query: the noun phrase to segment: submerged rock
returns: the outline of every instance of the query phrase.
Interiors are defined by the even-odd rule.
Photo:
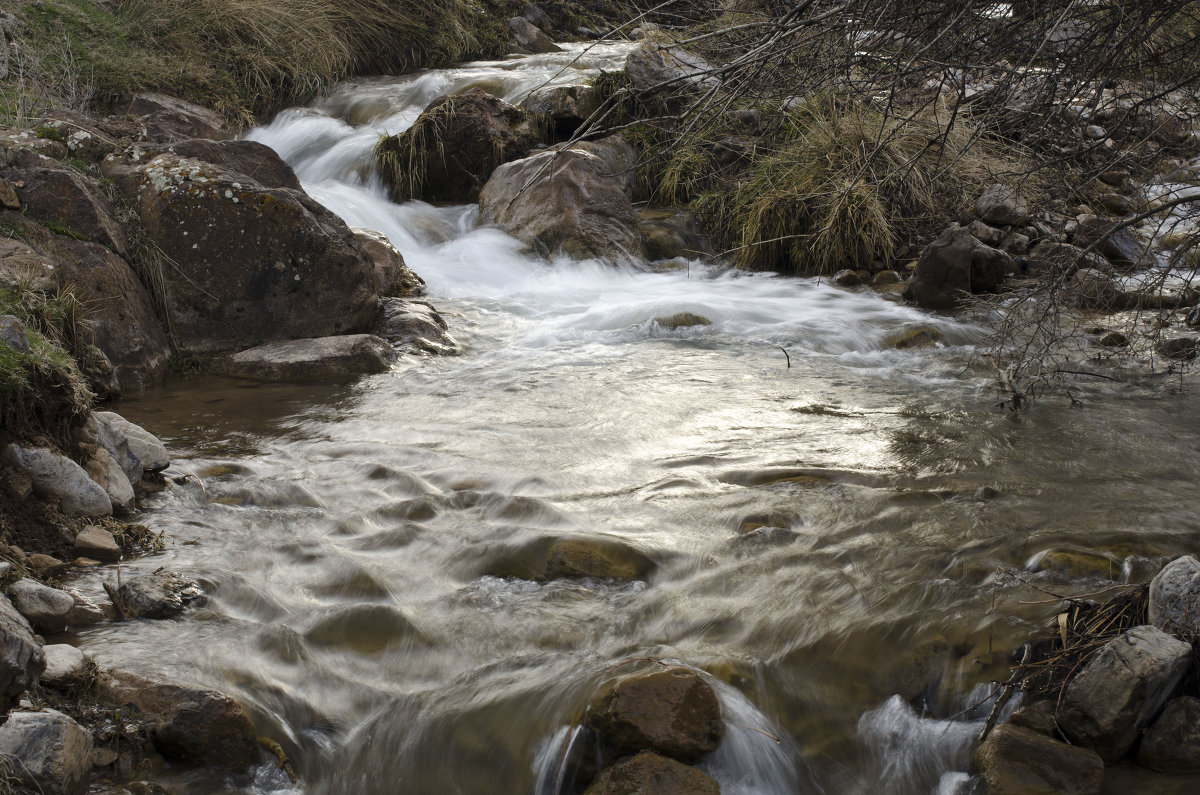
[[[12,776],[23,784],[44,795],[82,795],[89,790],[93,741],[91,734],[70,717],[54,710],[39,712],[13,712],[0,728],[0,752],[14,762]]]
[[[1099,795],[1104,775],[1104,762],[1097,754],[1089,750],[1068,745],[1024,727],[1003,724],[995,728],[976,752],[975,764],[987,783],[989,795]]]
[[[890,334],[884,339],[884,345],[890,348],[901,349],[909,349],[933,347],[944,342],[944,334],[934,326],[926,325],[919,325],[899,330]]]
[[[384,319],[381,333],[390,343],[412,353],[434,355],[457,355],[461,350],[456,340],[450,335],[447,322],[434,306],[427,301],[383,298]]]
[[[1187,669],[1192,647],[1151,626],[1140,626],[1107,643],[1071,682],[1066,691],[1058,717],[1059,725],[1066,736],[1077,744],[1093,749],[1108,763],[1116,762],[1133,747],[1141,731],[1175,690]]]
[[[150,575],[136,578],[122,585],[118,592],[126,607],[135,618],[152,619],[165,619],[175,617],[191,605],[202,606],[207,602],[207,597],[198,583],[172,571],[161,571]]]
[[[591,578],[630,581],[647,579],[656,568],[655,563],[646,555],[620,540],[608,537],[579,535],[544,537],[503,552],[485,565],[481,573],[499,577],[512,577],[540,581],[573,578]]]
[[[703,316],[688,312],[681,312],[673,315],[653,318],[653,322],[661,328],[668,330],[675,330],[681,328],[699,326],[708,326],[713,325],[711,321]]]
[[[363,375],[386,371],[396,359],[397,353],[385,340],[370,334],[351,335],[292,340],[269,343],[239,352],[216,366],[220,371],[233,376],[263,381],[307,381],[348,379]]]
[[[649,792],[655,795],[719,795],[720,789],[716,781],[700,770],[654,753],[647,751],[622,760],[600,772],[585,791],[583,795],[642,795]]]
[[[679,761],[690,763],[717,749],[724,738],[725,726],[719,701],[714,690],[700,674],[689,669],[676,667],[628,676],[603,686],[591,699],[585,721],[600,737],[603,744],[620,756],[650,750]]]

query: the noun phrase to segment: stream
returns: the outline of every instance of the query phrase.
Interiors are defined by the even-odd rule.
[[[353,225],[384,231],[422,278],[464,350],[457,357],[403,357],[391,371],[341,386],[262,384],[206,377],[174,382],[115,408],[166,441],[175,470],[196,476],[146,499],[138,519],[167,534],[166,552],[122,565],[125,578],[167,567],[201,579],[213,599],[180,620],[98,625],[76,639],[100,663],[222,688],[249,706],[260,733],[281,742],[300,776],[298,785],[265,762],[241,778],[207,769],[169,768],[156,777],[179,792],[557,793],[568,743],[591,693],[604,679],[667,659],[706,671],[717,686],[729,727],[725,745],[700,763],[728,795],[779,793],[953,793],[966,781],[971,748],[989,709],[989,682],[1006,677],[1010,651],[1053,615],[1053,593],[1097,590],[1107,582],[1144,579],[1158,557],[1195,551],[1200,398],[1167,383],[1080,386],[1081,407],[1049,400],[1020,416],[998,407],[989,371],[970,355],[986,330],[967,321],[929,315],[862,288],[850,292],[818,280],[736,272],[702,261],[623,270],[601,262],[537,259],[501,231],[477,226],[477,208],[391,203],[368,165],[379,132],[399,133],[433,97],[478,85],[512,102],[543,84],[621,68],[626,45],[567,46],[566,52],[344,83],[309,107],[289,110],[246,136],[272,146],[293,166],[309,193]],[[645,581],[527,580],[486,575],[490,562],[539,537],[596,533],[629,543],[657,564]],[[937,329],[945,344],[901,351],[886,344],[890,335],[920,325]],[[683,312],[704,316],[712,324],[669,330],[654,319]],[[101,602],[106,571],[91,571],[71,584]]]

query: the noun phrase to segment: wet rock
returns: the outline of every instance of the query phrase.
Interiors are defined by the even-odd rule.
[[[90,412],[84,425],[77,429],[74,435],[76,440],[102,448],[117,462],[129,483],[136,483],[141,477],[143,468],[138,458],[131,452],[128,438],[124,432],[120,430],[109,420],[94,412]]]
[[[987,782],[989,795],[1099,795],[1104,775],[1104,762],[1095,752],[1068,745],[1023,727],[1004,724],[996,727],[976,752],[975,764]]]
[[[236,771],[244,770],[257,756],[256,732],[246,710],[235,700],[224,694],[212,690],[153,681],[122,671],[113,670],[100,678],[97,697],[105,704],[124,709],[130,706],[143,713],[151,728],[151,735],[156,747],[164,757],[216,765]]]
[[[164,619],[176,617],[191,605],[202,606],[207,602],[207,597],[198,583],[172,571],[162,571],[136,578],[122,585],[118,593],[134,617],[146,619]]]
[[[858,286],[862,284],[862,280],[856,271],[849,269],[843,269],[834,274],[832,281],[839,286],[849,288]]]
[[[900,274],[893,270],[883,270],[873,275],[872,282],[872,286],[880,286],[895,285],[903,282]]]
[[[1024,223],[1030,218],[1029,205],[1022,196],[1013,188],[998,184],[994,184],[985,190],[977,201],[976,208],[977,213],[984,222],[1001,226],[1016,226]]]
[[[1146,244],[1139,240],[1135,233],[1129,228],[1115,229],[1115,225],[1105,219],[1095,216],[1085,216],[1080,219],[1073,238],[1074,245],[1083,249],[1091,248],[1114,266],[1124,269],[1146,267],[1153,261]]]
[[[654,753],[646,751],[622,760],[600,772],[589,787],[585,790],[584,795],[641,795],[648,792],[657,795],[719,795],[720,789],[716,781],[700,770]]]
[[[93,741],[90,733],[71,718],[53,709],[40,712],[13,712],[0,728],[0,752],[14,761],[13,774],[21,783],[45,795],[82,795],[89,790]]]
[[[1029,254],[1031,270],[1038,272],[1055,268],[1062,269],[1073,266],[1095,269],[1104,272],[1111,269],[1110,263],[1102,256],[1095,252],[1087,252],[1083,249],[1059,241],[1045,240],[1036,245]]]
[[[430,201],[474,201],[494,170],[503,163],[525,157],[538,142],[538,134],[527,112],[493,96],[478,87],[460,94],[440,97],[429,104],[411,128],[399,135],[382,138],[375,148],[375,155],[393,200],[402,201],[414,198]]]
[[[166,309],[175,340],[183,353],[206,354],[242,349],[271,341],[369,331],[377,319],[379,307],[372,262],[344,221],[305,194],[283,188],[267,188],[245,174],[199,160],[165,152],[146,162],[130,162],[124,183],[131,188],[145,232],[172,264],[163,270]]]
[[[1167,773],[1182,774],[1200,773],[1200,699],[1188,696],[1181,696],[1168,702],[1157,720],[1147,729],[1139,747],[1137,757],[1139,763],[1145,767]]]
[[[1034,556],[1026,565],[1027,570],[1038,572],[1052,572],[1069,577],[1098,577],[1104,579],[1112,579],[1122,571],[1122,561],[1114,557],[1100,553],[1067,549],[1051,549]]]
[[[3,463],[25,474],[30,478],[35,494],[57,501],[65,513],[72,516],[107,516],[112,514],[112,503],[104,489],[93,481],[84,469],[68,458],[47,448],[32,447],[26,448],[11,442],[0,455]]]
[[[991,292],[998,288],[1007,274],[1015,271],[1015,263],[1006,253],[980,243],[963,227],[955,225],[949,228],[923,251],[904,292],[904,297],[928,309],[951,309],[970,293]]]
[[[667,208],[656,208],[646,207],[637,211],[639,230],[642,236],[646,259],[651,261],[691,259],[710,252],[709,244],[700,228],[699,221],[693,213]]]
[[[554,140],[563,140],[575,132],[600,106],[602,101],[597,92],[592,86],[584,84],[570,84],[545,86],[534,90],[521,102],[521,106],[530,112],[553,122]]]
[[[677,91],[681,89],[705,87],[715,84],[716,78],[710,75],[714,67],[702,58],[677,47],[646,41],[630,52],[626,60],[626,70],[634,88],[638,91],[645,92],[658,90]]]
[[[1188,313],[1185,319],[1185,324],[1191,328],[1200,328],[1200,306],[1197,306]]]
[[[1156,346],[1156,351],[1167,358],[1179,361],[1193,361],[1200,352],[1200,337],[1190,335],[1167,338],[1160,341]]]
[[[506,550],[485,565],[480,573],[498,577],[511,577],[540,581],[569,578],[591,578],[629,581],[649,579],[656,567],[655,563],[643,553],[617,539],[598,536],[559,536],[541,538],[512,550]]]
[[[59,233],[98,243],[121,255],[127,253],[128,241],[115,210],[107,198],[93,189],[79,172],[72,168],[45,161],[36,165],[8,170],[5,175],[12,183],[23,185],[18,191],[24,215],[53,226]]]
[[[700,674],[687,668],[669,668],[625,677],[601,687],[589,703],[586,722],[600,737],[604,745],[620,756],[650,750],[679,761],[690,763],[717,749],[724,738],[725,727],[720,705],[715,692]]]
[[[1101,335],[1097,340],[1098,344],[1105,347],[1126,347],[1129,343],[1128,337],[1123,333],[1116,331],[1109,331]]]
[[[63,591],[43,585],[27,578],[23,578],[12,585],[15,605],[20,614],[25,617],[36,631],[43,634],[52,634],[65,631],[76,601]]]
[[[0,715],[16,706],[20,696],[38,679],[45,667],[44,653],[34,636],[34,630],[7,598],[0,593]]]
[[[634,150],[621,138],[615,136],[597,141],[583,141],[567,149],[555,148],[501,166],[495,170],[480,194],[481,222],[496,225],[546,255],[562,252],[577,258],[603,257],[622,262],[641,257],[643,251],[637,218],[630,199],[630,172],[636,159]]]
[[[74,550],[77,555],[101,561],[115,562],[122,558],[123,552],[111,533],[103,527],[96,525],[88,525],[82,529],[76,537],[74,544]]]
[[[374,265],[376,290],[381,298],[390,297],[405,298],[424,294],[426,285],[423,279],[408,267],[401,254],[384,234],[375,230],[355,227],[353,231]]]
[[[144,92],[133,96],[127,102],[119,104],[114,110],[119,114],[127,114],[138,118],[145,128],[145,139],[156,142],[171,143],[193,138],[216,139],[227,137],[228,129],[222,117],[216,112],[182,100],[152,92]]]
[[[115,412],[106,411],[94,413],[101,419],[109,423],[115,431],[124,434],[129,452],[136,459],[140,468],[139,477],[142,472],[158,472],[170,465],[170,459],[164,445],[158,438],[141,427],[127,420]]]
[[[667,330],[675,330],[680,328],[700,326],[708,326],[712,325],[711,321],[703,316],[688,312],[681,312],[669,316],[655,317],[652,322],[656,324],[661,328]]]
[[[1148,619],[1149,623],[1168,633],[1189,641],[1200,638],[1200,561],[1189,554],[1173,560],[1157,574],[1151,582],[1149,592]]]
[[[1141,626],[1133,629],[1108,643],[1071,682],[1066,691],[1058,717],[1060,728],[1072,742],[1093,749],[1108,763],[1115,762],[1132,748],[1140,732],[1177,687],[1189,664],[1191,647],[1152,626]]]
[[[291,340],[269,343],[239,352],[215,367],[228,375],[262,381],[298,381],[343,380],[363,375],[386,371],[396,359],[396,352],[383,338],[366,334]]]
[[[40,678],[43,685],[59,689],[65,689],[82,685],[88,676],[89,658],[78,649],[68,644],[52,644],[44,647],[46,666]]]
[[[944,338],[942,332],[934,326],[924,325],[917,325],[889,334],[884,340],[884,345],[891,348],[902,349],[909,349],[933,347],[942,343]]]
[[[1125,295],[1111,277],[1101,271],[1091,268],[1081,268],[1074,274],[1069,285],[1073,302],[1081,308],[1096,310],[1118,311],[1126,306]]]
[[[1055,714],[1055,702],[1050,700],[1041,700],[1021,707],[1014,711],[1009,722],[1014,726],[1026,728],[1049,737],[1057,739],[1057,720]]]
[[[558,47],[549,36],[528,19],[522,16],[510,19],[507,25],[511,52],[526,53],[538,53],[559,52],[562,48]]]
[[[105,448],[97,448],[84,464],[84,468],[93,481],[100,485],[109,496],[114,512],[125,513],[135,508],[135,495],[132,485],[118,464]]]
[[[394,606],[381,604],[369,604],[332,609],[321,615],[304,634],[305,639],[313,645],[343,649],[363,654],[372,654],[391,649],[400,649],[429,643],[427,635],[417,627],[404,611]]]
[[[393,345],[409,353],[435,355],[458,355],[461,350],[456,340],[450,335],[447,322],[431,303],[424,301],[386,298],[382,301],[384,312],[383,326],[380,333]]]

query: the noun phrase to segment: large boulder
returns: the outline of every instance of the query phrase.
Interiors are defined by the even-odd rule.
[[[201,160],[163,153],[146,162],[130,163],[123,181],[127,188],[136,187],[136,201],[145,232],[170,263],[161,272],[169,325],[182,352],[204,354],[242,349],[270,341],[368,331],[377,322],[379,307],[372,262],[344,221],[300,191],[265,187],[249,176]]]
[[[549,36],[528,19],[523,16],[511,18],[508,23],[509,44],[511,52],[535,54],[561,51],[561,47],[557,46]]]
[[[981,219],[987,223],[1002,226],[1014,226],[1022,224],[1030,218],[1028,203],[1015,189],[999,184],[993,184],[984,191],[977,201],[976,210]]]
[[[32,686],[45,668],[45,656],[34,635],[34,630],[6,597],[0,594],[0,714],[5,713],[16,705],[22,693]]]
[[[11,761],[12,776],[22,784],[44,795],[82,795],[89,790],[93,741],[91,734],[70,717],[54,710],[40,712],[17,712],[8,716],[8,720],[0,727],[0,752]]]
[[[239,352],[218,365],[219,369],[228,375],[262,381],[298,381],[343,380],[363,375],[386,371],[397,358],[396,351],[384,339],[370,334],[350,335],[272,342]]]
[[[607,748],[619,755],[627,755],[648,749],[681,762],[690,763],[717,749],[724,738],[725,726],[719,701],[714,690],[700,674],[690,669],[676,667],[627,676],[602,687],[590,700],[586,720]]]
[[[1117,761],[1133,747],[1141,731],[1173,694],[1187,669],[1192,647],[1152,626],[1147,625],[1132,629],[1105,645],[1070,683],[1064,696],[1058,718],[1060,728],[1073,743],[1095,750],[1108,764]]]
[[[158,472],[170,465],[170,458],[162,442],[143,428],[127,420],[117,413],[109,411],[93,412],[101,420],[109,424],[114,432],[124,436],[129,453],[137,462],[137,471],[139,479],[142,472]],[[122,469],[128,465],[122,461]]]
[[[35,492],[40,496],[57,501],[64,513],[73,516],[99,517],[112,515],[113,510],[111,499],[101,486],[92,480],[85,469],[67,457],[48,448],[36,447],[25,447],[11,442],[0,455],[0,461],[29,476]]]
[[[63,591],[43,585],[29,578],[22,578],[12,585],[16,608],[39,633],[50,634],[64,631],[68,625],[75,606],[75,599]]]
[[[538,142],[539,135],[527,112],[491,95],[477,87],[460,94],[439,97],[429,104],[411,128],[398,135],[381,138],[374,154],[393,200],[402,201],[415,198],[430,201],[474,201],[496,166],[526,156]]]
[[[481,221],[494,224],[546,255],[562,252],[577,258],[602,257],[622,262],[642,257],[642,242],[630,197],[631,186],[630,175],[636,159],[634,149],[620,137],[614,136],[602,140],[581,142],[570,147],[549,150],[498,167],[480,193]]]
[[[1090,249],[1098,253],[1114,266],[1124,269],[1129,269],[1148,266],[1153,263],[1147,244],[1140,241],[1134,232],[1127,227],[1117,229],[1116,225],[1103,218],[1096,216],[1088,216],[1079,218],[1073,240],[1076,246],[1085,249]]]
[[[1190,554],[1173,560],[1158,573],[1151,582],[1149,592],[1148,619],[1149,623],[1168,633],[1187,640],[1200,639],[1200,562]]]
[[[1104,774],[1105,763],[1094,751],[1065,744],[1028,728],[1004,724],[995,728],[976,751],[975,764],[987,783],[989,795],[1096,795],[1100,792]]]
[[[1010,256],[1004,252],[981,243],[965,227],[954,225],[946,230],[924,249],[904,292],[906,298],[927,309],[951,309],[969,294],[992,292],[998,288],[1006,276],[1015,270],[1015,264]]]
[[[1156,721],[1147,729],[1138,749],[1137,759],[1142,766],[1164,772],[1178,774],[1191,774],[1200,773],[1200,699],[1189,696],[1182,696],[1169,701]]]
[[[676,91],[686,88],[710,87],[718,80],[712,73],[714,67],[702,58],[679,47],[647,40],[630,52],[626,60],[626,70],[634,88],[643,92],[659,90]]]
[[[715,780],[698,769],[651,752],[643,752],[622,760],[600,772],[585,791],[583,795],[641,795],[648,792],[657,795],[720,795],[719,786]]]

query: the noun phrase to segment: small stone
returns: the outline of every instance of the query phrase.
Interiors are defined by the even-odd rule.
[[[1086,749],[1071,746],[1024,727],[1004,724],[995,728],[976,752],[975,763],[987,783],[989,795],[1098,795],[1103,780],[1105,764],[1097,754]]]
[[[1018,232],[1011,232],[1002,239],[999,246],[1000,250],[1014,256],[1023,256],[1029,253],[1031,240],[1029,236]]]
[[[711,321],[704,317],[690,312],[681,312],[670,316],[656,317],[652,321],[661,328],[668,330],[675,330],[681,328],[700,326],[707,326],[711,325]]]
[[[972,222],[968,226],[968,231],[978,240],[990,246],[997,247],[1001,242],[1004,236],[1004,231],[977,220]]]
[[[1086,137],[1092,140],[1102,140],[1108,137],[1108,133],[1104,128],[1098,125],[1090,125],[1085,128],[1084,133]]]
[[[52,556],[39,553],[35,553],[28,556],[27,561],[28,565],[35,573],[44,578],[56,578],[67,570],[67,564],[60,560]]]
[[[75,605],[74,599],[63,591],[45,586],[25,577],[13,584],[13,589],[16,608],[39,633],[51,634],[63,631],[67,627],[70,615]]]
[[[1148,614],[1149,623],[1168,633],[1186,640],[1200,639],[1200,562],[1190,554],[1173,560],[1156,575],[1150,584]]]
[[[899,284],[902,280],[899,274],[894,270],[884,270],[875,274],[872,280],[872,286],[879,286]]]
[[[13,185],[6,179],[0,178],[0,205],[3,209],[16,210],[20,210],[20,203]]]
[[[199,584],[173,571],[161,571],[154,574],[137,578],[120,586],[119,593],[125,604],[135,617],[146,619],[163,619],[172,618],[183,612],[189,605],[203,606],[208,600]]]
[[[642,795],[651,793],[655,795],[721,795],[718,783],[701,770],[647,751],[622,760],[600,772],[585,791],[583,795]]]
[[[31,350],[26,332],[23,325],[14,315],[0,315],[0,341],[20,353],[30,353]]]
[[[976,209],[980,218],[987,223],[1002,226],[1020,225],[1027,221],[1030,216],[1028,204],[1015,189],[999,184],[994,184],[985,190],[977,202]]]
[[[86,678],[88,658],[78,649],[68,644],[53,644],[45,646],[43,650],[46,658],[46,668],[40,678],[41,684],[60,689],[81,685]]]
[[[1200,699],[1188,696],[1182,696],[1169,701],[1160,716],[1146,731],[1139,748],[1137,758],[1141,765],[1151,769],[1174,774],[1189,774],[1200,773]]]
[[[87,525],[78,535],[75,540],[74,550],[77,555],[88,557],[101,561],[117,562],[123,557],[123,552],[110,531],[98,525]]]
[[[170,459],[164,445],[159,439],[141,427],[127,420],[114,412],[94,412],[119,432],[125,435],[129,452],[137,459],[143,471],[158,472],[170,465]]]
[[[93,741],[90,733],[71,718],[53,709],[40,712],[13,712],[0,728],[0,753],[14,760],[12,775],[20,782],[43,795],[83,795],[89,788]]]
[[[862,282],[861,278],[856,271],[849,269],[843,269],[834,274],[832,280],[837,286],[849,288],[859,286]]]
[[[1124,347],[1128,345],[1129,341],[1126,335],[1117,331],[1109,331],[1101,336],[1097,341],[1099,345],[1107,347]]]
[[[135,496],[132,484],[118,463],[106,449],[98,446],[84,464],[85,470],[93,481],[102,487],[108,495],[115,512],[125,513],[135,508]]]

